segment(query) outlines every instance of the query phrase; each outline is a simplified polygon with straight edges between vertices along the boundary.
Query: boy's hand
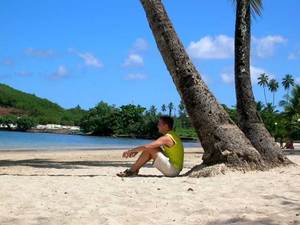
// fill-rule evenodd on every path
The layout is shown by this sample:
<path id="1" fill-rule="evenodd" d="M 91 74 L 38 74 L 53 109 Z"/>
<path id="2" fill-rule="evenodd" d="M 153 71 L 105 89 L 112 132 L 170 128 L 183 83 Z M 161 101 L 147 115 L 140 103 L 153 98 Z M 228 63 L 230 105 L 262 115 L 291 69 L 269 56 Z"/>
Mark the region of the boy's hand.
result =
<path id="1" fill-rule="evenodd" d="M 123 152 L 122 158 L 123 156 L 123 158 L 127 158 L 130 157 L 128 158 L 134 157 L 137 153 L 138 155 L 138 152 L 134 150 L 130 150 Z"/>

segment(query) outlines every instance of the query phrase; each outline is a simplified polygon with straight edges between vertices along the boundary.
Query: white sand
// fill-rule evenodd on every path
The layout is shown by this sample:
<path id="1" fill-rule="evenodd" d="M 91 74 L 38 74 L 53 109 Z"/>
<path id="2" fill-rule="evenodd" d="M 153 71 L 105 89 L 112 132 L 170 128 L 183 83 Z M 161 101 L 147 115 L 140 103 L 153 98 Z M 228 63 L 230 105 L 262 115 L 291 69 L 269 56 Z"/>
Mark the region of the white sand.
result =
<path id="1" fill-rule="evenodd" d="M 110 150 L 105 151 L 89 151 L 9 152 L 0 152 L 0 225 L 34 224 L 38 225 L 49 224 L 57 225 L 64 224 L 77 224 L 84 225 L 101 224 L 123 224 L 127 225 L 142 224 L 190 224 L 300 224 L 300 167 L 278 168 L 267 172 L 231 173 L 210 178 L 199 178 L 179 177 L 173 178 L 161 177 L 159 172 L 149 164 L 139 172 L 146 176 L 127 178 L 120 178 L 114 175 L 125 168 L 133 161 L 120 159 L 122 151 Z M 195 149 L 186 150 L 184 172 L 201 161 L 201 154 L 195 153 Z M 290 159 L 300 164 L 300 153 L 293 155 L 288 155 Z"/>

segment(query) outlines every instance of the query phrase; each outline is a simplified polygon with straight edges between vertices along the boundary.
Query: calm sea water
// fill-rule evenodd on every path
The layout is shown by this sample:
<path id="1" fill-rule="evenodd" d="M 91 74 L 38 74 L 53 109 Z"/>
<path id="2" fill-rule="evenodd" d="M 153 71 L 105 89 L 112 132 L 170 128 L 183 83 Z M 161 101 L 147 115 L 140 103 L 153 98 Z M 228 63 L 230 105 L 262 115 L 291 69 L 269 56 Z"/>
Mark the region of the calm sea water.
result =
<path id="1" fill-rule="evenodd" d="M 0 150 L 24 150 L 28 149 L 45 150 L 77 149 L 83 149 L 106 148 L 131 148 L 140 145 L 145 144 L 150 142 L 151 140 L 142 139 L 126 138 L 102 137 L 93 136 L 71 135 L 60 134 L 42 133 L 17 132 L 13 131 L 0 131 Z M 199 143 L 191 142 L 184 142 L 184 147 L 198 147 L 201 145 Z"/>

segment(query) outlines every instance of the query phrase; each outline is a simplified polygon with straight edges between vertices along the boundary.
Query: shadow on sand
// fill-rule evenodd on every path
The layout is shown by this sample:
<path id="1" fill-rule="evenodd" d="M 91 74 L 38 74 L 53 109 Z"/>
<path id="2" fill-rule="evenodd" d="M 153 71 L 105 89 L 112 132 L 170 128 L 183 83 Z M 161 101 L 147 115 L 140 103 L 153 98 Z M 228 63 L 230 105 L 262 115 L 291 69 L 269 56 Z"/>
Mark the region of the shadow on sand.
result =
<path id="1" fill-rule="evenodd" d="M 89 161 L 91 160 L 85 161 L 58 161 L 46 159 L 27 159 L 25 160 L 0 160 L 0 167 L 29 166 L 27 167 L 40 168 L 63 169 L 87 169 L 87 167 L 130 167 L 133 162 L 123 161 Z M 88 175 L 84 174 L 84 175 L 60 174 L 26 174 L 0 173 L 0 176 L 6 175 L 15 176 L 64 176 L 87 177 L 108 176 L 112 175 L 102 175 L 94 174 Z M 150 178 L 155 177 L 161 178 L 166 176 L 160 175 L 139 174 L 129 178 L 140 177 L 146 177 Z M 152 163 L 153 162 L 149 162 L 142 167 L 153 168 Z M 180 175 L 176 177 L 181 177 L 185 175 Z"/>
<path id="2" fill-rule="evenodd" d="M 65 169 L 86 169 L 86 167 L 130 167 L 132 164 L 132 162 L 120 161 L 90 161 L 92 160 L 84 161 L 58 161 L 46 159 L 27 159 L 25 160 L 0 160 L 0 167 L 22 166 L 27 166 L 37 168 L 44 168 Z M 143 166 L 145 167 L 151 167 L 153 166 L 149 163 L 145 165 Z"/>
<path id="3" fill-rule="evenodd" d="M 274 214 L 270 216 L 267 216 L 267 215 L 263 218 L 250 219 L 241 217 L 236 217 L 224 220 L 215 220 L 208 223 L 206 224 L 209 225 L 221 225 L 225 224 L 238 225 L 271 225 L 286 224 L 290 224 L 294 225 L 299 224 L 300 220 L 300 214 L 298 213 L 300 209 L 300 204 L 298 199 L 295 199 L 284 196 L 276 195 L 265 195 L 264 198 L 270 200 L 277 200 L 281 205 L 283 209 L 287 210 L 290 215 L 288 219 L 285 220 L 287 221 L 282 221 L 282 218 L 278 217 Z M 247 213 L 256 213 L 255 211 L 251 211 Z M 289 208 L 286 207 L 289 206 Z"/>
<path id="4" fill-rule="evenodd" d="M 286 155 L 300 155 L 300 150 L 296 149 L 298 150 L 283 150 L 283 153 Z"/>
<path id="5" fill-rule="evenodd" d="M 26 166 L 36 168 L 42 168 L 65 169 L 87 169 L 87 167 L 127 167 L 127 168 L 131 166 L 133 162 L 126 161 L 122 160 L 108 161 L 109 160 L 103 161 L 88 160 L 76 161 L 59 161 L 48 159 L 43 159 L 35 158 L 37 159 L 15 160 L 0 160 L 0 167 Z M 50 174 L 45 175 L 41 174 L 24 175 L 20 174 L 7 174 L 3 173 L 2 175 L 26 176 L 71 176 L 86 177 L 107 176 L 105 175 L 76 175 L 58 174 L 48 175 Z M 283 154 L 290 155 L 300 155 L 300 150 L 285 150 Z M 140 174 L 135 177 L 166 177 L 162 175 L 146 175 Z M 144 167 L 148 168 L 152 168 L 152 162 L 148 162 Z M 185 175 L 179 175 L 180 178 Z"/>

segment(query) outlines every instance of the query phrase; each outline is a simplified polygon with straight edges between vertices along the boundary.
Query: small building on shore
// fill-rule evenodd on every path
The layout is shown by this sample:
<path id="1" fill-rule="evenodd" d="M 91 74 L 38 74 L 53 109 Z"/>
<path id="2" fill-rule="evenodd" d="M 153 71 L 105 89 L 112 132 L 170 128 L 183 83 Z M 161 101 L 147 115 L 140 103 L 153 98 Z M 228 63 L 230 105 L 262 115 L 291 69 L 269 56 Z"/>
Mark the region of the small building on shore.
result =
<path id="1" fill-rule="evenodd" d="M 45 129 L 54 130 L 59 129 L 63 129 L 75 131 L 80 131 L 80 127 L 78 126 L 70 126 L 55 124 L 48 124 L 44 125 L 38 125 L 34 128 L 37 129 L 41 129 L 41 130 Z"/>

